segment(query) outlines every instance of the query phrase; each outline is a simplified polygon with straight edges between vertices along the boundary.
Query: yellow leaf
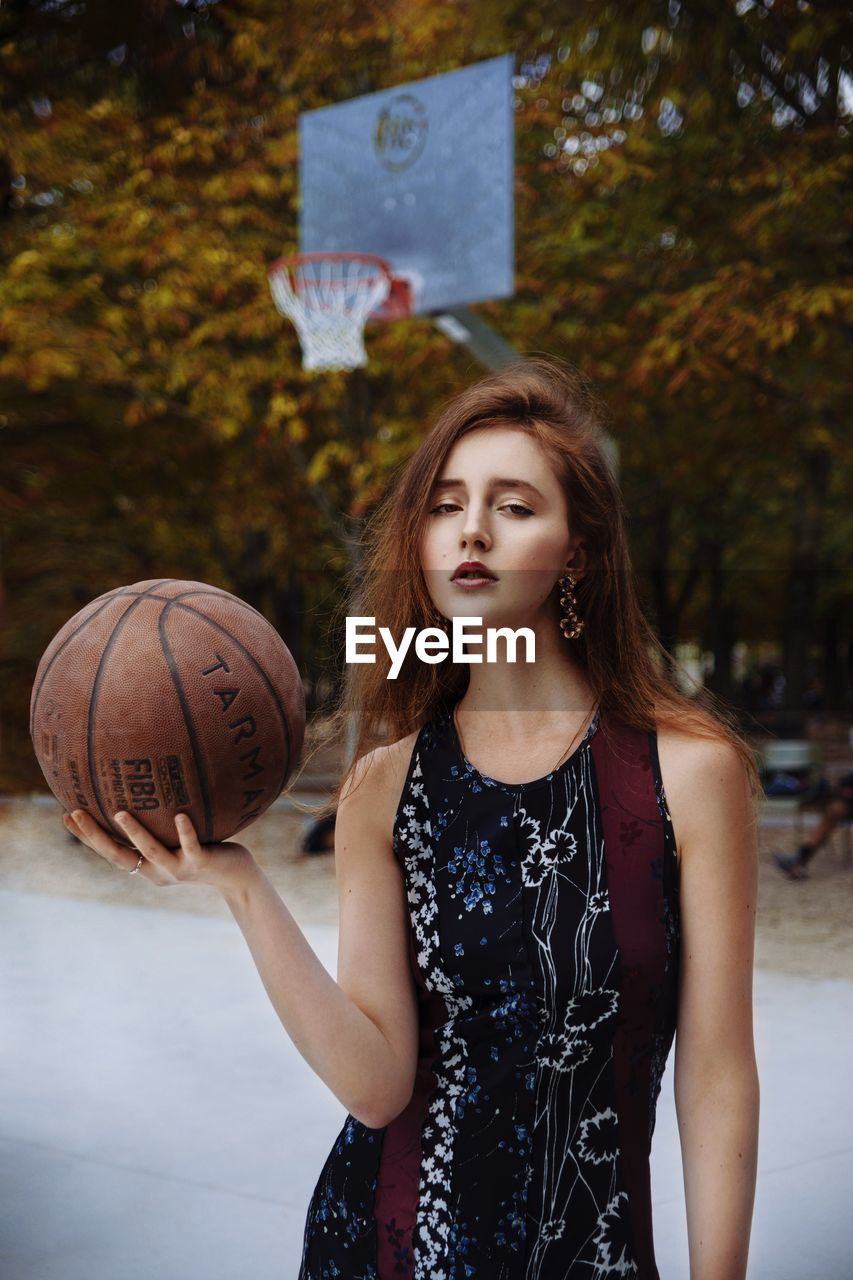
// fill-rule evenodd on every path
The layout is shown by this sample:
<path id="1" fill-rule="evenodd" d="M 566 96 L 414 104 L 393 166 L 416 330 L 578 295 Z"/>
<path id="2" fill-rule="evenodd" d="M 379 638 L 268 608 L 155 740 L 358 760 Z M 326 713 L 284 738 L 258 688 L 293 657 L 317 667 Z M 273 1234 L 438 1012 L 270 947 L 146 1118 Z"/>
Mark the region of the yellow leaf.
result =
<path id="1" fill-rule="evenodd" d="M 291 418 L 287 423 L 285 429 L 286 438 L 295 443 L 303 443 L 307 440 L 309 433 L 306 423 L 301 418 Z"/>

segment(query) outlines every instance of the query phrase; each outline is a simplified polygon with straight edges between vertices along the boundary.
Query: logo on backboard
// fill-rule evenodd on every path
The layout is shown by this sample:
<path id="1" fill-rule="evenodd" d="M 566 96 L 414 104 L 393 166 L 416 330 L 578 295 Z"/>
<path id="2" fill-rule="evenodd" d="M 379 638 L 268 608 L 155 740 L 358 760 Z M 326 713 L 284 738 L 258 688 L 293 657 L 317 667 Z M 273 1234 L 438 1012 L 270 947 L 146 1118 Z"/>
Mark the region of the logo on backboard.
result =
<path id="1" fill-rule="evenodd" d="M 395 96 L 382 109 L 378 118 L 374 142 L 376 152 L 382 164 L 390 170 L 403 170 L 411 166 L 424 150 L 428 131 L 428 125 L 425 107 L 413 94 L 403 93 Z"/>

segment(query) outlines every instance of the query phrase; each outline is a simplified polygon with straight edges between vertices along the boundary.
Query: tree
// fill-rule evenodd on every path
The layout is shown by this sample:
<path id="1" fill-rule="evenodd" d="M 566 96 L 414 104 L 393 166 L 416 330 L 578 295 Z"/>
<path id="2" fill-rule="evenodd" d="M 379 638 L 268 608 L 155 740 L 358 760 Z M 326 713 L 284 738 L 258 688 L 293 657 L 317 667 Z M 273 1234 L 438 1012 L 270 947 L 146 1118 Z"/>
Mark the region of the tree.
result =
<path id="1" fill-rule="evenodd" d="M 516 52 L 518 289 L 512 301 L 482 304 L 482 313 L 522 351 L 555 351 L 589 371 L 610 408 L 634 534 L 635 560 L 666 643 L 693 636 L 714 644 L 723 689 L 731 638 L 787 637 L 791 693 L 811 647 L 851 605 L 840 565 L 849 394 L 845 355 L 850 294 L 848 102 L 841 5 L 583 4 L 566 16 L 564 5 L 496 2 L 457 7 L 413 0 L 318 8 L 297 0 L 285 10 L 261 0 L 185 4 L 16 3 L 0 7 L 3 118 L 0 124 L 0 439 L 0 532 L 11 610 L 2 649 L 7 742 L 24 742 L 28 688 L 39 652 L 73 607 L 116 584 L 160 571 L 205 576 L 250 597 L 284 628 L 303 618 L 302 663 L 321 670 L 328 657 L 324 626 L 347 565 L 347 543 L 438 405 L 476 372 L 427 319 L 370 328 L 368 371 L 317 378 L 301 370 L 296 335 L 272 307 L 265 265 L 297 245 L 298 112 L 512 50 Z M 22 751 L 2 779 L 25 776 Z M 841 680 L 837 642 L 828 664 Z"/>

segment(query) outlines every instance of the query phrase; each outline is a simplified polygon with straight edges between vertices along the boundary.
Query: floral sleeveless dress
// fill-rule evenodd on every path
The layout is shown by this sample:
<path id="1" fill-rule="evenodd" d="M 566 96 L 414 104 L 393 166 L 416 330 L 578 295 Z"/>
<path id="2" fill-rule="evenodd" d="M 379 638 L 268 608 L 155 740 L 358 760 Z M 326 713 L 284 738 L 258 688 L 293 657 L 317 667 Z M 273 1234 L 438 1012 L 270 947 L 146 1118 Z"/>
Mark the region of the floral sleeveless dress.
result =
<path id="1" fill-rule="evenodd" d="M 371 1129 L 348 1115 L 321 1171 L 308 1208 L 299 1280 L 598 1280 L 607 1277 L 659 1280 L 653 1248 L 649 1158 L 660 1084 L 675 1029 L 680 928 L 676 845 L 661 778 L 656 732 L 609 724 L 597 710 L 580 745 L 554 772 L 525 784 L 506 784 L 478 772 L 462 752 L 450 709 L 423 725 L 414 746 L 395 821 L 393 845 L 405 878 L 410 916 L 410 959 L 419 994 L 419 1065 L 413 1094 L 405 1110 L 383 1129 Z"/>

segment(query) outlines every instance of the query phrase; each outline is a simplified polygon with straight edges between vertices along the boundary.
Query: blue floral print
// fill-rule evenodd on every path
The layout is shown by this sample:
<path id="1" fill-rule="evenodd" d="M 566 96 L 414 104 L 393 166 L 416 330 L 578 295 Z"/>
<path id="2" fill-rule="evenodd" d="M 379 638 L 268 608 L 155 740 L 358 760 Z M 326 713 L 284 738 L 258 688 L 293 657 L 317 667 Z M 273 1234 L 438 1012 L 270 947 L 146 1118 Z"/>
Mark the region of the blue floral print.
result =
<path id="1" fill-rule="evenodd" d="M 671 988 L 680 939 L 675 846 L 652 733 L 643 760 L 653 790 L 656 826 L 629 800 L 608 818 L 613 836 L 610 857 L 640 862 L 663 896 L 648 929 L 659 929 L 664 968 L 656 977 L 657 1002 L 630 1012 L 650 1063 L 647 1079 L 639 1074 L 638 1040 L 626 1044 L 625 971 L 617 940 L 596 751 L 601 749 L 598 711 L 579 746 L 556 770 L 529 784 L 511 785 L 486 777 L 465 759 L 448 709 L 423 726 L 415 744 L 394 824 L 392 846 L 403 875 L 410 926 L 411 960 L 418 987 L 420 1048 L 418 1082 L 408 1110 L 383 1130 L 371 1130 L 348 1115 L 317 1182 L 308 1211 L 299 1280 L 629 1280 L 659 1280 L 652 1257 L 641 1254 L 626 1165 L 625 1095 L 639 1100 L 643 1130 L 651 1141 L 656 1101 L 674 1027 L 664 993 Z M 627 1085 L 617 1070 L 616 1045 L 628 1070 Z"/>

